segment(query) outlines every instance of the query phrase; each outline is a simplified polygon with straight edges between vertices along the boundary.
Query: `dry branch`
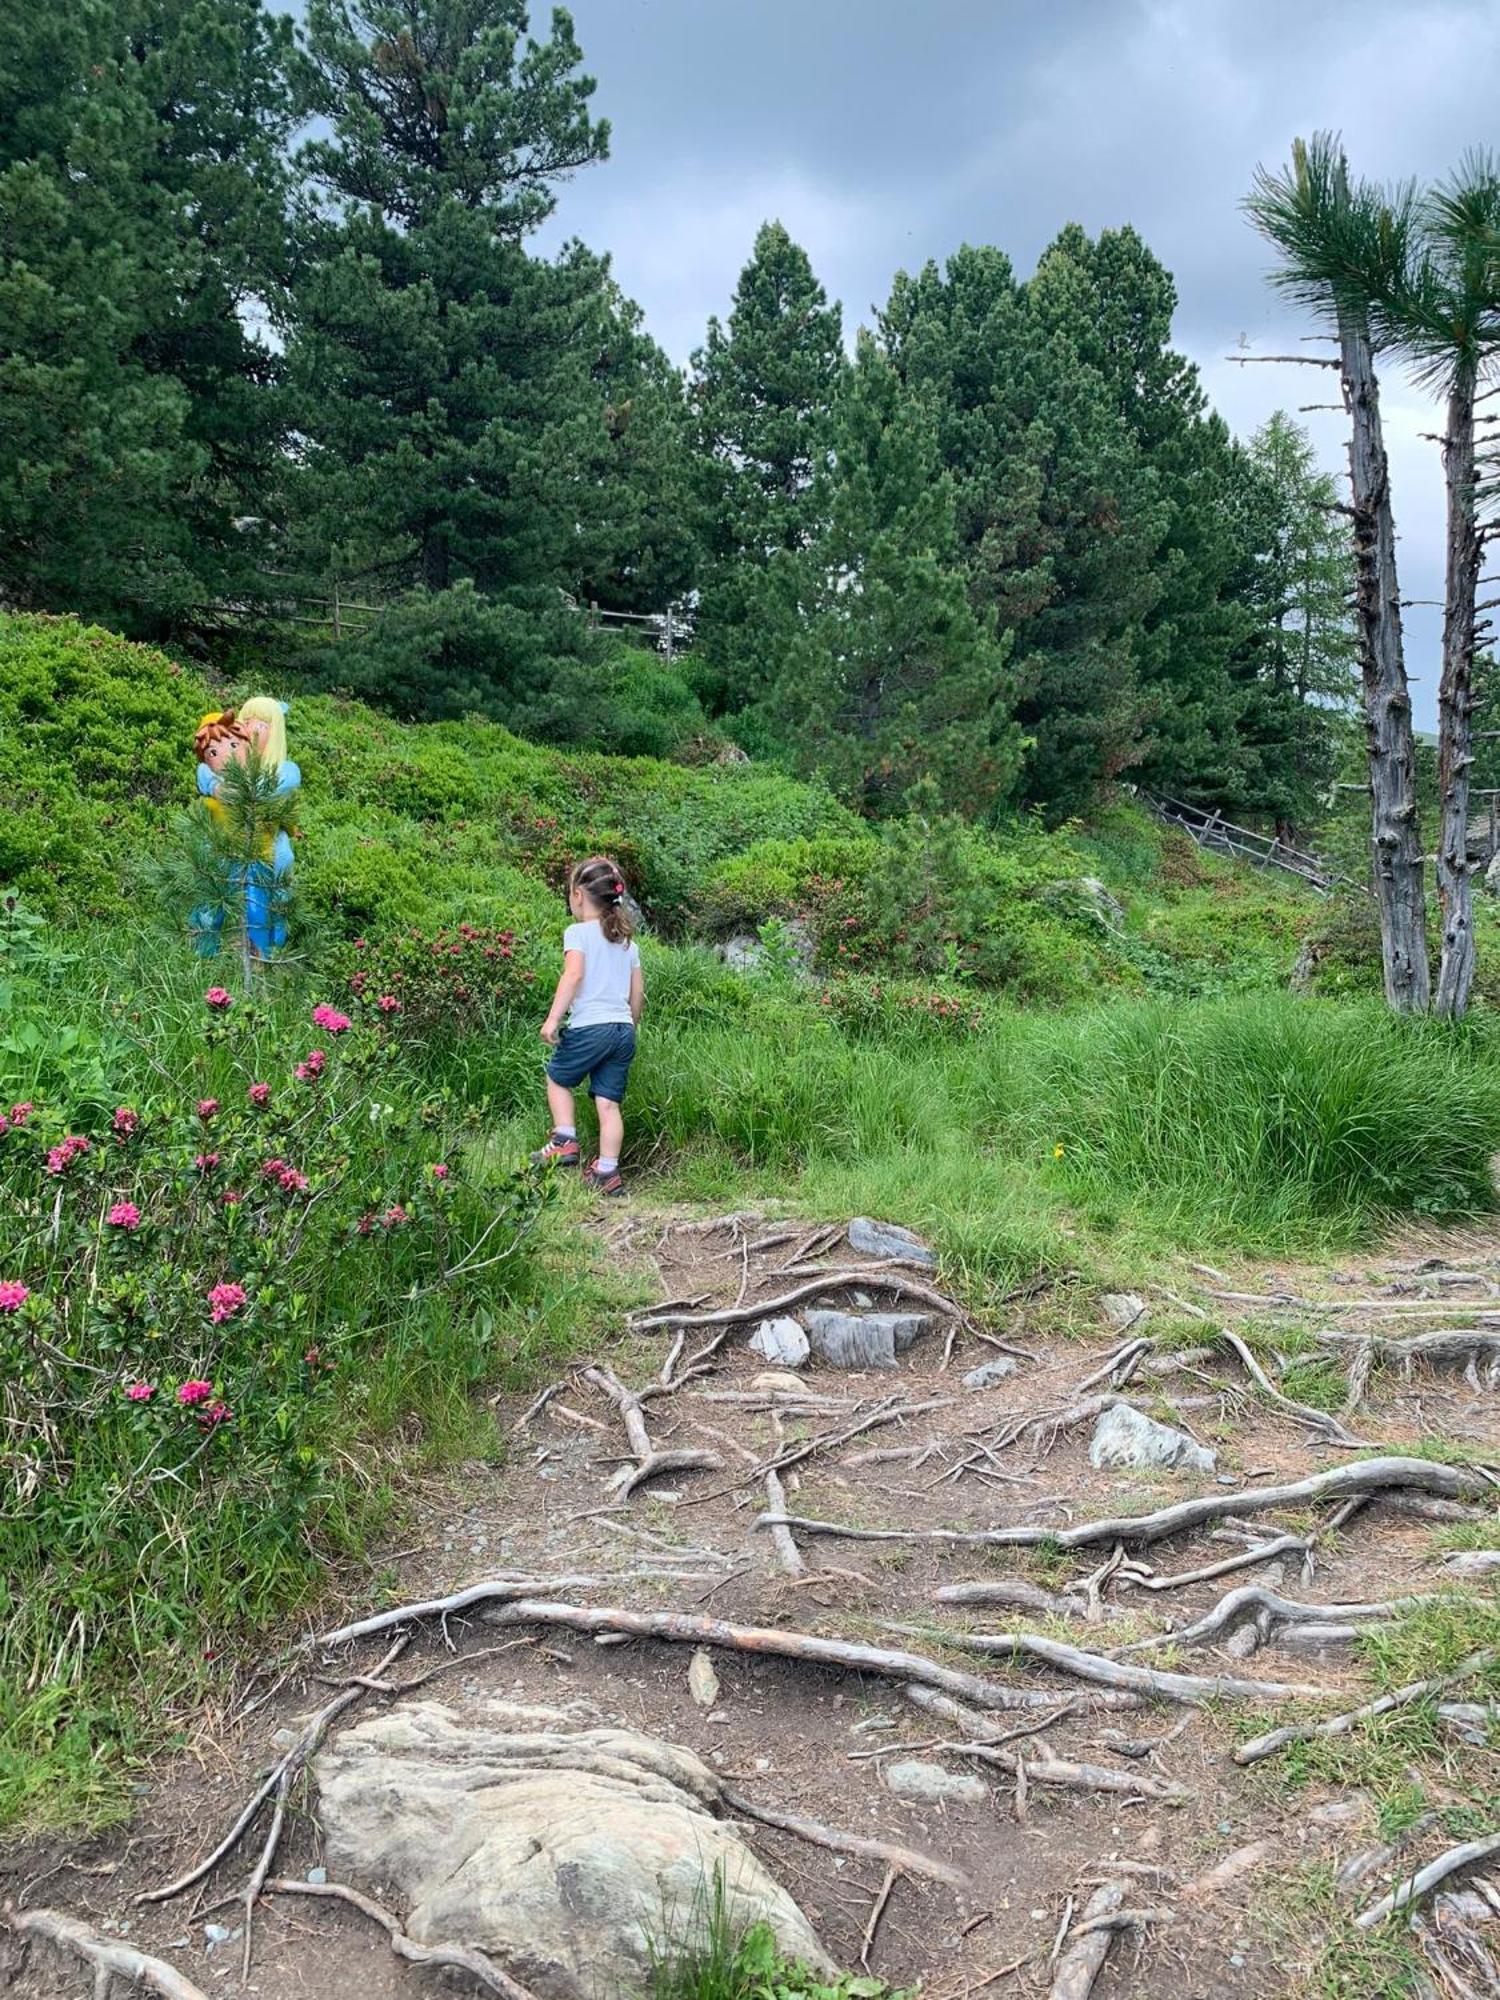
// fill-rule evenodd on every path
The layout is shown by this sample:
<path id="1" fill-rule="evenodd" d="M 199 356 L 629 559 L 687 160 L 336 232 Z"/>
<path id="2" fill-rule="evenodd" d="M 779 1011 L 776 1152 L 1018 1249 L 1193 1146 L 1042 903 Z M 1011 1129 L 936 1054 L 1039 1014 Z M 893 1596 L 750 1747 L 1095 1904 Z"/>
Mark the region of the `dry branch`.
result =
<path id="1" fill-rule="evenodd" d="M 628 1389 L 609 1368 L 601 1365 L 583 1370 L 583 1377 L 618 1407 L 636 1464 L 620 1469 L 609 1485 L 624 1500 L 641 1484 L 664 1473 L 700 1469 L 718 1469 L 723 1463 L 715 1454 L 696 1448 L 661 1451 L 653 1446 L 644 1418 L 644 1396 Z M 658 1393 L 669 1393 L 673 1385 L 654 1385 Z M 678 1381 L 686 1381 L 695 1370 L 688 1369 Z"/>
<path id="2" fill-rule="evenodd" d="M 945 1884 L 959 1891 L 967 1891 L 971 1885 L 968 1877 L 953 1865 L 913 1849 L 828 1827 L 824 1824 L 760 1805 L 726 1787 L 720 1794 L 723 1804 L 734 1812 L 828 1850 L 886 1862 L 889 1866 Z"/>
<path id="3" fill-rule="evenodd" d="M 163 2000 L 208 2000 L 203 1990 L 165 1961 L 145 1953 L 123 1941 L 105 1937 L 80 1920 L 46 1907 L 19 1911 L 7 1906 L 4 1918 L 11 1928 L 23 1936 L 42 1938 L 59 1949 L 74 1953 L 95 1969 L 95 1996 L 105 1995 L 115 1977 L 161 1996 Z"/>
<path id="4" fill-rule="evenodd" d="M 1240 1745 L 1234 1753 L 1234 1761 L 1241 1766 L 1253 1764 L 1293 1742 L 1331 1737 L 1347 1733 L 1361 1722 L 1374 1719 L 1424 1699 L 1483 1671 L 1500 1659 L 1500 1648 L 1485 1648 L 1470 1655 L 1448 1674 L 1422 1679 L 1325 1721 L 1282 1727 Z"/>
<path id="5" fill-rule="evenodd" d="M 1088 2000 L 1107 1956 L 1114 1931 L 1094 1929 L 1068 1947 L 1058 1962 L 1049 2000 Z M 1084 1916 L 1088 1921 L 1116 1914 L 1124 1905 L 1128 1884 L 1117 1881 L 1103 1883 L 1094 1893 L 1085 1907 Z"/>
<path id="6" fill-rule="evenodd" d="M 804 1576 L 806 1566 L 789 1529 L 783 1526 L 772 1529 L 772 1541 L 780 1566 L 787 1575 Z M 786 1509 L 786 1497 L 778 1472 L 769 1466 L 764 1473 L 765 1490 L 770 1509 L 779 1514 L 784 1514 Z"/>
<path id="7" fill-rule="evenodd" d="M 1356 1928 L 1369 1930 L 1424 1897 L 1458 1871 L 1500 1853 L 1500 1831 L 1450 1848 L 1422 1869 L 1399 1883 L 1392 1892 L 1364 1910 L 1355 1919 Z"/>
<path id="8" fill-rule="evenodd" d="M 940 1746 L 941 1753 L 968 1756 L 1025 1777 L 1026 1782 L 1084 1791 L 1098 1791 L 1165 1803 L 1183 1804 L 1195 1796 L 1186 1787 L 1131 1771 L 1125 1771 L 1059 1758 L 1041 1744 L 1028 1753 L 1011 1751 L 985 1743 L 946 1743 Z"/>
<path id="9" fill-rule="evenodd" d="M 337 1900 L 358 1910 L 385 1929 L 393 1951 L 405 1961 L 418 1965 L 439 1967 L 465 1972 L 487 1991 L 504 1996 L 504 2000 L 535 2000 L 529 1989 L 520 1984 L 476 1948 L 452 1945 L 434 1946 L 422 1945 L 407 1935 L 392 1912 L 359 1891 L 341 1883 L 316 1883 L 286 1878 L 274 1878 L 265 1885 L 268 1893 L 309 1896 Z"/>

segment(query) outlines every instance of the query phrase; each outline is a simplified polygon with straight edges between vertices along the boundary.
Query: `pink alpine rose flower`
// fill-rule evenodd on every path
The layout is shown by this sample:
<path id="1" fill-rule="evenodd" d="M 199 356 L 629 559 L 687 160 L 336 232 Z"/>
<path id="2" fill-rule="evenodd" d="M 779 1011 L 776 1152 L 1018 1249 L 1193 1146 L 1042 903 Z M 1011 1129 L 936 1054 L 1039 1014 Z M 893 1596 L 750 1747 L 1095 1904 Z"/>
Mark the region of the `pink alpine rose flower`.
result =
<path id="1" fill-rule="evenodd" d="M 446 1181 L 449 1176 L 450 1169 L 444 1162 L 429 1164 L 428 1171 L 433 1180 L 440 1182 Z"/>
<path id="2" fill-rule="evenodd" d="M 31 1295 L 28 1287 L 18 1281 L 2 1281 L 0 1285 L 0 1312 L 11 1313 L 18 1311 Z"/>
<path id="3" fill-rule="evenodd" d="M 206 1429 L 212 1430 L 230 1422 L 233 1414 L 231 1409 L 221 1401 L 217 1401 L 197 1411 L 197 1422 Z"/>
<path id="4" fill-rule="evenodd" d="M 34 1109 L 34 1104 L 26 1100 L 12 1105 L 9 1115 L 11 1125 L 18 1129 L 26 1124 Z"/>
<path id="5" fill-rule="evenodd" d="M 249 1086 L 247 1094 L 250 1102 L 257 1109 L 265 1108 L 270 1102 L 272 1093 L 270 1084 L 263 1082 L 254 1082 Z"/>
<path id="6" fill-rule="evenodd" d="M 140 1121 L 138 1112 L 129 1106 L 119 1106 L 113 1114 L 112 1129 L 116 1136 L 123 1141 L 132 1136 L 139 1126 Z"/>
<path id="7" fill-rule="evenodd" d="M 131 1233 L 140 1227 L 142 1220 L 142 1211 L 133 1201 L 120 1201 L 113 1204 L 107 1212 L 106 1220 L 109 1225 Z"/>
<path id="8" fill-rule="evenodd" d="M 213 1011 L 224 1012 L 233 1006 L 233 996 L 221 986 L 214 986 L 207 989 L 204 996 L 205 1004 Z"/>
<path id="9" fill-rule="evenodd" d="M 213 1396 L 213 1386 L 210 1381 L 196 1378 L 184 1381 L 179 1387 L 176 1393 L 176 1399 L 180 1406 L 191 1408 L 206 1402 Z"/>
<path id="10" fill-rule="evenodd" d="M 215 1286 L 208 1294 L 211 1322 L 218 1324 L 229 1318 L 247 1303 L 247 1293 L 242 1286 L 234 1282 L 224 1282 Z"/>
<path id="11" fill-rule="evenodd" d="M 384 993 L 379 996 L 376 1003 L 379 1010 L 382 1014 L 389 1015 L 401 1011 L 401 1002 L 394 994 Z"/>
<path id="12" fill-rule="evenodd" d="M 381 1218 L 382 1226 L 388 1230 L 396 1228 L 406 1224 L 409 1220 L 409 1216 L 402 1204 L 394 1204 Z"/>
<path id="13" fill-rule="evenodd" d="M 351 1018 L 326 1003 L 321 1003 L 313 1009 L 311 1017 L 314 1023 L 332 1035 L 339 1035 L 349 1030 L 352 1025 Z"/>
<path id="14" fill-rule="evenodd" d="M 90 1149 L 90 1140 L 80 1135 L 66 1135 L 60 1142 L 48 1150 L 46 1170 L 49 1176 L 57 1176 L 65 1172 L 74 1159 L 88 1153 Z"/>
<path id="15" fill-rule="evenodd" d="M 143 1403 L 150 1400 L 155 1395 L 155 1385 L 138 1379 L 124 1386 L 123 1393 L 126 1399 L 135 1403 Z"/>
<path id="16" fill-rule="evenodd" d="M 201 1121 L 208 1122 L 216 1116 L 220 1108 L 219 1100 L 212 1098 L 204 1098 L 197 1101 L 196 1114 Z"/>
<path id="17" fill-rule="evenodd" d="M 219 1164 L 221 1156 L 217 1151 L 201 1152 L 195 1156 L 195 1166 L 198 1173 L 205 1176 L 211 1174 Z"/>

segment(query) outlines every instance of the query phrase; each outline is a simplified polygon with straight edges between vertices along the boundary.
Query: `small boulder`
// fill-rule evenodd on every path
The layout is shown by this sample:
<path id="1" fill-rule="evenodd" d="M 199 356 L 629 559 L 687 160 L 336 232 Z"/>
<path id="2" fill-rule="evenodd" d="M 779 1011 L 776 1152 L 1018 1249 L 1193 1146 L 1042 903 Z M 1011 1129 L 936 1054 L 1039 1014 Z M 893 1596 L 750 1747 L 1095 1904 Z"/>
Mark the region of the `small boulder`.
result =
<path id="1" fill-rule="evenodd" d="M 819 1400 L 819 1394 L 797 1375 L 777 1370 L 768 1370 L 759 1373 L 751 1379 L 750 1389 L 773 1396 L 784 1395 L 814 1400 Z"/>
<path id="2" fill-rule="evenodd" d="M 937 1254 L 915 1233 L 901 1226 L 859 1216 L 850 1222 L 847 1233 L 848 1241 L 854 1250 L 876 1258 L 897 1260 L 921 1269 L 936 1269 L 938 1264 Z"/>
<path id="3" fill-rule="evenodd" d="M 1018 1363 L 1012 1358 L 1001 1354 L 965 1372 L 961 1378 L 961 1383 L 964 1388 L 977 1391 L 993 1387 L 1015 1372 Z"/>
<path id="4" fill-rule="evenodd" d="M 1137 1330 L 1149 1315 L 1150 1307 L 1141 1297 L 1132 1293 L 1109 1293 L 1103 1295 L 1100 1303 L 1106 1318 L 1111 1326 L 1119 1332 Z"/>
<path id="5" fill-rule="evenodd" d="M 1490 861 L 1486 867 L 1483 878 L 1484 891 L 1493 896 L 1500 896 L 1500 853 L 1497 853 Z"/>
<path id="6" fill-rule="evenodd" d="M 1099 1416 L 1090 1446 L 1089 1459 L 1094 1468 L 1160 1468 L 1214 1473 L 1217 1454 L 1199 1445 L 1184 1433 L 1158 1421 L 1131 1404 L 1117 1404 Z"/>
<path id="7" fill-rule="evenodd" d="M 895 1367 L 897 1354 L 904 1351 L 931 1325 L 931 1317 L 923 1314 L 851 1314 L 834 1310 L 816 1310 L 806 1314 L 806 1329 L 813 1353 L 828 1366 L 850 1369 Z"/>
<path id="8" fill-rule="evenodd" d="M 883 1780 L 888 1790 L 896 1797 L 917 1803 L 940 1804 L 948 1803 L 983 1804 L 988 1796 L 984 1783 L 973 1774 L 953 1772 L 938 1764 L 918 1759 L 906 1759 L 883 1766 Z"/>
<path id="9" fill-rule="evenodd" d="M 797 1369 L 809 1360 L 810 1348 L 807 1336 L 799 1322 L 791 1317 L 780 1317 L 762 1321 L 751 1336 L 748 1344 L 750 1349 L 778 1367 Z"/>

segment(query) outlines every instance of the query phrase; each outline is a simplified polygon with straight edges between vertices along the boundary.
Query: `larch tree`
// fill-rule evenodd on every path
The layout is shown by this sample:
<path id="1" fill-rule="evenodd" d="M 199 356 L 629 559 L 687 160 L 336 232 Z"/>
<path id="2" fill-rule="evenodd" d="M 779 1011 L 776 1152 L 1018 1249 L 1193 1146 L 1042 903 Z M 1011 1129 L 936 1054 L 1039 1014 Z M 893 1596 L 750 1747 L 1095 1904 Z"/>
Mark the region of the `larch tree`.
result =
<path id="1" fill-rule="evenodd" d="M 1280 256 L 1272 281 L 1325 322 L 1337 340 L 1344 397 L 1351 416 L 1350 487 L 1356 566 L 1356 597 L 1372 809 L 1373 876 L 1379 910 L 1385 995 L 1393 1009 L 1406 1013 L 1427 1012 L 1431 991 L 1426 922 L 1425 868 L 1420 831 L 1412 709 L 1405 665 L 1389 469 L 1381 420 L 1368 275 L 1383 262 L 1382 237 L 1392 228 L 1392 209 L 1380 189 L 1351 181 L 1338 139 L 1322 133 L 1295 144 L 1291 165 L 1279 171 L 1258 170 L 1246 212 Z"/>

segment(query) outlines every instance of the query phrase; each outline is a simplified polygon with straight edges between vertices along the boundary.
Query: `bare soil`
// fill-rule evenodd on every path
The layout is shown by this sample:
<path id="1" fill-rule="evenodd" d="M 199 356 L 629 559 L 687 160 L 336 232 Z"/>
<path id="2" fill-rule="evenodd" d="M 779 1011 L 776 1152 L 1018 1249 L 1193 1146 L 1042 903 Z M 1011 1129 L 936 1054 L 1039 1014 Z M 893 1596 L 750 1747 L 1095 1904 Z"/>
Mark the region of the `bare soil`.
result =
<path id="1" fill-rule="evenodd" d="M 751 1386 L 768 1365 L 746 1348 L 749 1320 L 713 1355 L 711 1371 L 644 1404 L 652 1442 L 659 1449 L 707 1448 L 721 1461 L 645 1483 L 624 1501 L 608 1480 L 629 1457 L 618 1409 L 581 1376 L 588 1358 L 636 1389 L 659 1380 L 673 1332 L 623 1333 L 607 1353 L 586 1358 L 539 1413 L 520 1424 L 527 1398 L 496 1406 L 496 1422 L 512 1441 L 502 1465 L 475 1463 L 433 1479 L 417 1497 L 418 1527 L 388 1559 L 391 1605 L 451 1592 L 503 1569 L 542 1577 L 583 1574 L 602 1580 L 554 1594 L 571 1602 L 694 1612 L 919 1651 L 1021 1689 L 1046 1689 L 1064 1711 L 1044 1739 L 1055 1755 L 1180 1785 L 1184 1804 L 1032 1783 L 1023 1801 L 1008 1773 L 939 1751 L 964 1732 L 909 1704 L 900 1682 L 719 1649 L 719 1698 L 707 1713 L 689 1696 L 690 1647 L 553 1630 L 497 1630 L 480 1615 L 418 1628 L 395 1673 L 442 1672 L 422 1691 L 459 1708 L 481 1696 L 590 1704 L 601 1718 L 637 1726 L 690 1747 L 764 1806 L 927 1851 L 971 1878 L 967 1895 L 900 1874 L 866 1956 L 892 1986 L 920 1983 L 944 2000 L 972 1994 L 1046 1994 L 1053 1940 L 1094 1884 L 1123 1871 L 1134 1903 L 1171 1909 L 1172 1921 L 1117 1938 L 1093 1991 L 1099 2000 L 1266 2000 L 1296 1990 L 1319 1940 L 1287 1930 L 1286 1884 L 1315 1862 L 1335 1863 L 1375 1841 L 1373 1803 L 1289 1780 L 1279 1759 L 1239 1769 L 1230 1755 L 1242 1732 L 1243 1703 L 1151 1703 L 1119 1712 L 1098 1709 L 1078 1681 L 1010 1659 L 984 1658 L 952 1644 L 962 1632 L 1040 1630 L 1096 1652 L 1183 1625 L 1208 1611 L 1228 1588 L 1259 1581 L 1295 1598 L 1367 1602 L 1434 1588 L 1452 1580 L 1441 1567 L 1441 1521 L 1373 1501 L 1316 1555 L 1310 1576 L 1295 1558 L 1158 1594 L 1107 1579 L 1095 1622 L 933 1602 L 942 1584 L 1021 1578 L 1058 1591 L 1109 1555 L 796 1537 L 807 1573 L 790 1577 L 757 1523 L 768 1502 L 756 1467 L 780 1449 L 855 1426 L 889 1400 L 929 1411 L 820 1448 L 783 1475 L 791 1513 L 855 1526 L 977 1529 L 1094 1518 L 1302 1478 L 1350 1457 L 1256 1392 L 1225 1353 L 1173 1365 L 1195 1308 L 1246 1333 L 1293 1325 L 1414 1332 L 1500 1310 L 1500 1237 L 1478 1233 L 1407 1240 L 1346 1270 L 1188 1267 L 1172 1275 L 1175 1302 L 1143 1286 L 1152 1316 L 1122 1335 L 1100 1315 L 1082 1332 L 1044 1295 L 1017 1302 L 990 1330 L 1033 1355 L 993 1389 L 965 1390 L 962 1372 L 995 1356 L 979 1330 L 940 1315 L 894 1370 L 850 1374 L 814 1365 L 805 1382 L 838 1407 L 783 1410 Z M 0 1900 L 22 1907 L 49 1904 L 171 1960 L 207 1991 L 239 1989 L 241 1938 L 212 1945 L 204 1925 L 237 1933 L 241 1894 L 265 1821 L 197 1893 L 137 1908 L 134 1897 L 172 1877 L 212 1846 L 294 1731 L 352 1671 L 369 1672 L 384 1643 L 267 1677 L 143 1785 L 130 1824 L 83 1843 L 45 1842 L 0 1855 Z M 399 1963 L 365 1919 L 327 1903 L 262 1901 L 254 1920 L 254 1965 L 246 1991 L 308 2000 L 404 2000 L 462 1982 Z M 702 1296 L 707 1306 L 771 1299 L 813 1226 L 682 1214 L 629 1214 L 616 1227 L 612 1253 L 646 1271 L 664 1301 Z M 1131 1332 L 1173 1331 L 1128 1393 L 1140 1406 L 1187 1429 L 1219 1454 L 1216 1474 L 1092 1469 L 1091 1422 L 1057 1429 L 1054 1419 Z M 1356 1416 L 1358 1432 L 1392 1450 L 1440 1438 L 1500 1453 L 1500 1395 L 1457 1368 L 1412 1372 L 1377 1367 Z M 857 1967 L 884 1871 L 754 1824 L 747 1837 L 812 1918 L 830 1953 Z M 1132 1653 L 1140 1663 L 1317 1684 L 1339 1708 L 1371 1692 L 1358 1654 L 1337 1646 L 1322 1657 L 1275 1646 L 1228 1660 L 1215 1646 L 1162 1657 Z M 0 1992 L 61 2000 L 87 1989 L 82 1967 L 0 1930 Z M 881 1777 L 899 1754 L 979 1774 L 984 1802 L 940 1807 L 906 1804 Z M 1132 1552 L 1160 1573 L 1185 1572 L 1235 1552 L 1211 1527 Z M 319 1864 L 318 1830 L 304 1799 L 290 1821 L 275 1871 L 293 1877 Z M 1456 1797 L 1494 1789 L 1494 1755 L 1455 1747 L 1448 1782 Z M 1218 1892 L 1183 1888 L 1248 1842 L 1274 1846 Z M 828 1267 L 903 1275 L 826 1245 Z M 1267 1534 L 1314 1525 L 1317 1515 L 1255 1518 Z M 689 1330 L 680 1369 L 709 1336 Z"/>

